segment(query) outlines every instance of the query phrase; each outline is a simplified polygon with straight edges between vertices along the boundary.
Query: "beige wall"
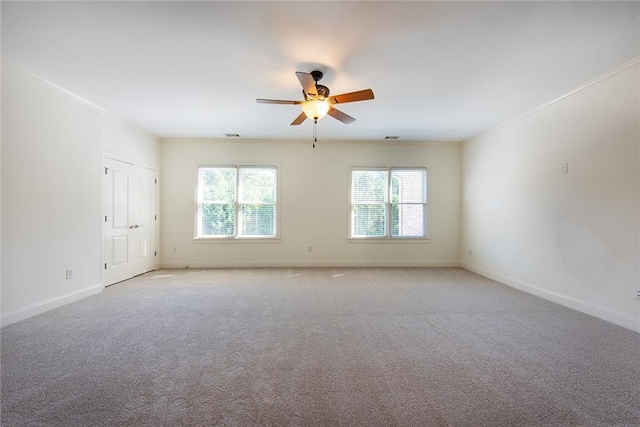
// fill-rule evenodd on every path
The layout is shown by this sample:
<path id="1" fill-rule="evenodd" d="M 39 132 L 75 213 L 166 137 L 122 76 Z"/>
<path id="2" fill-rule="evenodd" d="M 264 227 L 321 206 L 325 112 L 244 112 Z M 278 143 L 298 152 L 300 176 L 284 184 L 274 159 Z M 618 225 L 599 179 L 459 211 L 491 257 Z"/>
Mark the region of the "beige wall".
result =
<path id="1" fill-rule="evenodd" d="M 640 331 L 640 300 L 635 297 L 640 285 L 640 207 L 639 129 L 640 115 L 640 60 L 631 65 L 496 131 L 473 140 L 463 146 L 462 239 L 461 263 L 468 268 L 538 295 L 633 329 Z M 568 174 L 561 174 L 562 163 L 568 163 Z"/>
<path id="2" fill-rule="evenodd" d="M 14 66 L 3 62 L 2 77 L 2 198 L 2 314 L 3 324 L 13 318 L 20 319 L 20 313 L 35 304 L 50 302 L 62 296 L 94 291 L 101 287 L 99 263 L 101 252 L 100 220 L 101 210 L 101 175 L 100 112 Z M 65 280 L 65 271 L 69 267 L 75 272 L 73 280 Z"/>
<path id="3" fill-rule="evenodd" d="M 161 264 L 165 267 L 310 266 L 412 266 L 457 265 L 459 253 L 460 149 L 458 145 L 383 143 L 332 143 L 320 141 L 314 150 L 310 141 L 290 142 L 259 141 L 165 140 L 162 144 L 162 233 L 163 239 Z M 280 240 L 276 242 L 197 242 L 193 240 L 195 227 L 195 190 L 198 165 L 230 165 L 277 165 L 279 173 Z M 353 166 L 426 166 L 428 171 L 428 226 L 429 242 L 353 242 L 348 240 L 350 171 Z"/>
<path id="4" fill-rule="evenodd" d="M 145 157 L 145 162 L 159 164 L 159 140 L 152 135 L 120 121 L 97 107 L 9 62 L 2 61 L 2 203 L 1 318 L 3 326 L 101 291 L 103 193 L 103 148 L 123 155 Z M 66 279 L 66 269 L 73 269 L 74 279 Z"/>
<path id="5" fill-rule="evenodd" d="M 141 163 L 150 168 L 158 169 L 160 164 L 160 149 L 159 138 L 147 131 L 132 125 L 118 117 L 105 112 L 102 115 L 102 148 L 106 155 L 115 154 L 115 157 L 121 157 Z"/>

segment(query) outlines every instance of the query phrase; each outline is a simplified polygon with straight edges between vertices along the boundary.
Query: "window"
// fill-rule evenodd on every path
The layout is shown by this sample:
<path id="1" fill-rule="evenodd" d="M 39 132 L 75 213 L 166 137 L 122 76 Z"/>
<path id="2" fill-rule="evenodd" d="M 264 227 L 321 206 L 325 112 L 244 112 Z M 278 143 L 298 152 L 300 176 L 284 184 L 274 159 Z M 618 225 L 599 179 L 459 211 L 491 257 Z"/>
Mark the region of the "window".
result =
<path id="1" fill-rule="evenodd" d="M 276 196 L 277 192 L 276 181 L 277 171 L 275 167 L 269 166 L 227 166 L 223 167 L 198 167 L 198 188 L 197 237 L 257 238 L 276 237 Z"/>
<path id="2" fill-rule="evenodd" d="M 351 174 L 351 237 L 358 238 L 413 238 L 426 237 L 426 168 L 354 168 Z"/>

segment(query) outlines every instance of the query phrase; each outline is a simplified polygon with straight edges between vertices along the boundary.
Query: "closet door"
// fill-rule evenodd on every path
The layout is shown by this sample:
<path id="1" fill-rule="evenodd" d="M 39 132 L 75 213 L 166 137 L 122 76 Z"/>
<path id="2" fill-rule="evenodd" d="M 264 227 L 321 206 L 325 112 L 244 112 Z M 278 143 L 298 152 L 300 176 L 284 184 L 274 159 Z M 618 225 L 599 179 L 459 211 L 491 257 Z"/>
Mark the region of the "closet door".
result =
<path id="1" fill-rule="evenodd" d="M 104 261 L 104 271 L 103 282 L 106 286 L 152 270 L 154 266 L 156 230 L 156 184 L 155 171 L 118 160 L 107 158 L 105 162 L 105 210 Z"/>
<path id="2" fill-rule="evenodd" d="M 135 184 L 130 189 L 130 201 L 132 218 L 135 223 L 131 235 L 131 239 L 132 245 L 130 249 L 133 264 L 135 264 L 134 275 L 141 274 L 153 270 L 155 265 L 155 255 L 156 251 L 155 242 L 156 234 L 156 180 L 155 171 L 150 169 L 140 167 L 136 167 L 134 178 Z"/>

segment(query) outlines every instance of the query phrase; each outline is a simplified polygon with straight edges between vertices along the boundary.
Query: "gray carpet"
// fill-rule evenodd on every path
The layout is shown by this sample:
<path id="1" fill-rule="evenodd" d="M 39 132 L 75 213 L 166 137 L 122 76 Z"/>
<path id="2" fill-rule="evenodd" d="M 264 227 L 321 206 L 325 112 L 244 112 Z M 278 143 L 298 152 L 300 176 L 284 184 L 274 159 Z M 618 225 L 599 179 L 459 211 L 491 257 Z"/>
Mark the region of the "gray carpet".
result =
<path id="1" fill-rule="evenodd" d="M 316 269 L 166 270 L 153 272 L 107 288 L 103 293 L 1 329 L 2 426 L 48 425 L 67 426 L 211 426 L 451 426 L 640 425 L 640 335 L 636 333 L 518 291 L 458 268 L 321 268 Z"/>

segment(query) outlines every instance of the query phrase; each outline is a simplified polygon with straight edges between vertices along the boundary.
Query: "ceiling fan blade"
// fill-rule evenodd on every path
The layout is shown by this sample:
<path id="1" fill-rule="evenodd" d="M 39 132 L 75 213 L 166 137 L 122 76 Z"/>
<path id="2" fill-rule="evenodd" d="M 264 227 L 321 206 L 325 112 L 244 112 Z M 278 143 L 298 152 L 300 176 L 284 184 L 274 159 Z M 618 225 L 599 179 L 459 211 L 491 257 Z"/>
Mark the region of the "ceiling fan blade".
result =
<path id="1" fill-rule="evenodd" d="M 329 97 L 328 100 L 331 104 L 345 103 L 352 102 L 361 101 L 374 99 L 374 92 L 370 89 L 363 90 L 342 94 L 337 95 Z"/>
<path id="2" fill-rule="evenodd" d="M 332 107 L 329 108 L 328 115 L 329 115 L 340 121 L 345 124 L 349 124 L 356 120 L 352 117 L 343 112 Z"/>
<path id="3" fill-rule="evenodd" d="M 304 101 L 284 100 L 264 99 L 256 99 L 257 103 L 278 104 L 294 105 L 298 105 L 302 103 Z"/>
<path id="4" fill-rule="evenodd" d="M 314 78 L 311 74 L 302 72 L 296 72 L 296 76 L 297 76 L 306 94 L 316 97 L 318 95 Z"/>
<path id="5" fill-rule="evenodd" d="M 299 125 L 306 120 L 307 117 L 305 113 L 303 112 L 290 124 L 293 125 Z"/>

